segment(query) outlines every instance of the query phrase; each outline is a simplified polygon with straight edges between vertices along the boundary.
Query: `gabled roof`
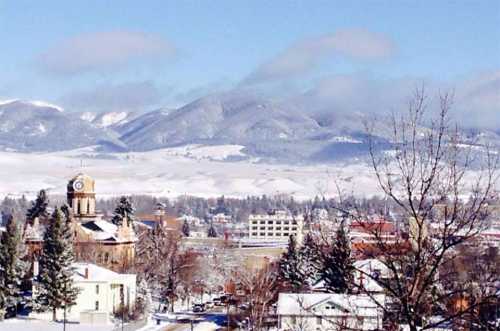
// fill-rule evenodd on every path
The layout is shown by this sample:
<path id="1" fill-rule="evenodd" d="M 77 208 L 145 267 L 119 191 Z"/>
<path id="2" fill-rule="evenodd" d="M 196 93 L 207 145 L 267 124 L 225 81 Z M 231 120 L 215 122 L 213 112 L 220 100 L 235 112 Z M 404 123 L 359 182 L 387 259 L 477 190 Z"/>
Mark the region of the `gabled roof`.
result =
<path id="1" fill-rule="evenodd" d="M 110 282 L 119 281 L 125 277 L 136 276 L 132 274 L 121 274 L 105 268 L 96 265 L 91 263 L 73 263 L 72 266 L 75 272 L 73 276 L 73 280 L 79 282 L 86 282 L 84 281 L 93 282 Z M 87 271 L 88 278 L 85 277 Z"/>
<path id="2" fill-rule="evenodd" d="M 332 293 L 279 293 L 278 306 L 277 311 L 278 315 L 296 315 L 303 316 L 314 315 L 312 316 L 320 315 L 322 316 L 339 314 L 338 310 L 331 309 L 331 311 L 325 310 L 320 311 L 318 308 L 327 303 L 328 303 L 343 310 L 342 314 L 361 316 L 370 316 L 374 317 L 379 315 L 379 311 L 377 303 L 368 296 L 364 295 L 338 294 Z M 379 303 L 385 302 L 385 295 L 377 295 L 376 298 Z"/>

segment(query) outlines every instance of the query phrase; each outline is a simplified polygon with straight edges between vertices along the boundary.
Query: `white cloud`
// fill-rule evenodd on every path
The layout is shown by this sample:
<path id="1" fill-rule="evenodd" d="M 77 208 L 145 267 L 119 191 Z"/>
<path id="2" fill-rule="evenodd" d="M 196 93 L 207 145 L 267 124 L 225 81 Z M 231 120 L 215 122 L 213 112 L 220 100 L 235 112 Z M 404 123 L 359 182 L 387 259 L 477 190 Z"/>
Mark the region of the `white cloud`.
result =
<path id="1" fill-rule="evenodd" d="M 364 60 L 382 59 L 391 56 L 395 50 L 395 45 L 389 38 L 381 34 L 361 29 L 350 29 L 346 30 L 340 30 L 332 34 L 319 37 L 303 39 L 297 42 L 269 61 L 262 64 L 243 81 L 244 84 L 250 84 L 280 80 L 292 77 L 309 72 L 328 57 L 339 56 L 346 56 L 353 59 Z"/>
<path id="2" fill-rule="evenodd" d="M 497 70 L 471 76 L 464 79 L 458 79 L 454 81 L 441 81 L 431 80 L 420 77 L 407 77 L 396 79 L 386 79 L 376 78 L 362 74 L 342 75 L 336 75 L 325 77 L 304 93 L 291 98 L 290 102 L 310 111 L 323 114 L 351 113 L 356 112 L 386 114 L 392 111 L 400 112 L 406 109 L 408 100 L 416 88 L 424 84 L 429 98 L 429 113 L 436 109 L 439 92 L 451 91 L 455 94 L 451 115 L 463 127 L 480 127 L 498 130 L 500 126 L 500 71 Z"/>
<path id="3" fill-rule="evenodd" d="M 62 76 L 71 76 L 91 72 L 106 72 L 121 69 L 136 60 L 144 60 L 162 57 L 172 57 L 175 53 L 175 49 L 173 45 L 159 36 L 130 31 L 106 31 L 79 35 L 65 40 L 55 45 L 43 53 L 38 56 L 38 63 L 42 70 L 51 74 Z"/>
<path id="4" fill-rule="evenodd" d="M 76 91 L 69 93 L 62 98 L 61 103 L 68 109 L 82 111 L 141 111 L 148 110 L 147 107 L 156 106 L 162 99 L 162 95 L 156 86 L 149 80 L 144 82 L 131 82 L 119 84 L 104 84 L 96 86 L 92 89 Z"/>
<path id="5" fill-rule="evenodd" d="M 486 72 L 469 78 L 456 87 L 456 99 L 455 106 L 460 110 L 460 114 L 464 122 L 471 126 L 485 127 L 498 130 L 500 129 L 500 70 Z"/>

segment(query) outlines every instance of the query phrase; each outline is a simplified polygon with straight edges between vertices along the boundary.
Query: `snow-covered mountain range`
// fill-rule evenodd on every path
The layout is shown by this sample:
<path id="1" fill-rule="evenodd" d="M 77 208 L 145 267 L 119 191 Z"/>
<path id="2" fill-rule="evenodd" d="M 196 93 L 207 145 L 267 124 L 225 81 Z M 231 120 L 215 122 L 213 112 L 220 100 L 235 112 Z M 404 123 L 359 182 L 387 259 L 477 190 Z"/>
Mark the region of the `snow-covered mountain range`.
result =
<path id="1" fill-rule="evenodd" d="M 101 152 L 146 151 L 196 144 L 207 145 L 232 145 L 243 146 L 244 156 L 281 162 L 323 162 L 367 155 L 367 141 L 363 125 L 363 115 L 328 112 L 317 113 L 305 107 L 287 103 L 278 103 L 253 95 L 238 93 L 227 93 L 206 96 L 177 109 L 162 109 L 141 113 L 124 111 L 95 113 L 64 110 L 60 107 L 39 101 L 31 102 L 16 100 L 0 102 L 0 151 L 45 152 L 61 151 L 96 145 Z M 464 133 L 464 142 L 477 138 L 487 142 L 499 142 L 498 133 L 490 131 L 470 130 Z M 381 144 L 390 147 L 389 139 L 380 133 L 378 138 Z"/>

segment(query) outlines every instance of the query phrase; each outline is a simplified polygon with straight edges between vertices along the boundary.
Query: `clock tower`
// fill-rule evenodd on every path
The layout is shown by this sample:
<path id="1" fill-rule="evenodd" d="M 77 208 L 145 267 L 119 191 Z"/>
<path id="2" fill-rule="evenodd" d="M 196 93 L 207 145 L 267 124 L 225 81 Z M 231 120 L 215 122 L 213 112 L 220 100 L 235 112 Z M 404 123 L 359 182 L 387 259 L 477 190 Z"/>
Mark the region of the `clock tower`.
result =
<path id="1" fill-rule="evenodd" d="M 75 218 L 80 221 L 86 218 L 96 218 L 95 209 L 95 181 L 90 176 L 80 173 L 74 177 L 68 182 L 67 189 L 67 201 Z"/>

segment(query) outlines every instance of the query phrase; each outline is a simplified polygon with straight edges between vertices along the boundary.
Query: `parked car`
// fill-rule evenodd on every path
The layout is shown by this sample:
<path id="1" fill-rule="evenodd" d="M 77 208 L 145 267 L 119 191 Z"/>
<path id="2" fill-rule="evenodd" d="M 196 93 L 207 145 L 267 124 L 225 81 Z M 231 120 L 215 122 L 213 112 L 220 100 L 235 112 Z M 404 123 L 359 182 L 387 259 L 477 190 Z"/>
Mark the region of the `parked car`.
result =
<path id="1" fill-rule="evenodd" d="M 220 298 L 214 298 L 213 301 L 214 305 L 217 306 L 222 306 L 223 304 Z"/>
<path id="2" fill-rule="evenodd" d="M 247 310 L 249 307 L 250 306 L 246 303 L 242 303 L 238 305 L 238 308 L 241 310 Z"/>
<path id="3" fill-rule="evenodd" d="M 206 309 L 205 304 L 201 303 L 197 304 L 194 304 L 193 307 L 193 312 L 198 313 L 204 312 Z"/>
<path id="4" fill-rule="evenodd" d="M 208 309 L 214 308 L 214 302 L 212 301 L 208 301 L 206 302 L 205 303 L 205 308 Z"/>

